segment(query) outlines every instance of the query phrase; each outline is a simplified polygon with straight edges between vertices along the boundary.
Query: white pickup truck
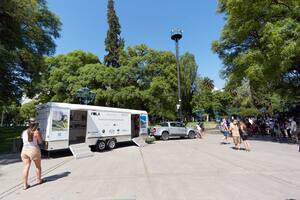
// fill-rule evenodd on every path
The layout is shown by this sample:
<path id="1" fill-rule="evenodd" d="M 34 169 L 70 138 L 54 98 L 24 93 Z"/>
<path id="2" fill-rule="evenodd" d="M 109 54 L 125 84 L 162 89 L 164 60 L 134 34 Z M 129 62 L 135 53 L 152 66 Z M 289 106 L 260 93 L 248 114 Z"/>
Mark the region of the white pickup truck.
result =
<path id="1" fill-rule="evenodd" d="M 152 135 L 157 139 L 167 140 L 171 137 L 187 137 L 190 139 L 194 139 L 196 136 L 196 132 L 194 128 L 190 127 L 186 127 L 184 123 L 178 122 L 164 122 L 159 124 L 161 125 L 159 126 L 153 127 L 151 130 L 151 135 Z"/>

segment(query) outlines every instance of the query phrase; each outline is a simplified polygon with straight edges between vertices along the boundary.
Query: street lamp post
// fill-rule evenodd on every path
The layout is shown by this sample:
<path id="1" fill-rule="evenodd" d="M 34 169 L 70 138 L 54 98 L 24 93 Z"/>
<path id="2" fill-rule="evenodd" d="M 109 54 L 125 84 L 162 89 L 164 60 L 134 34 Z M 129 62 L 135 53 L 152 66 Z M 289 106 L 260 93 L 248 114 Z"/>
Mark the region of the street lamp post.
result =
<path id="1" fill-rule="evenodd" d="M 94 92 L 90 91 L 90 89 L 86 87 L 85 87 L 83 88 L 82 88 L 78 90 L 76 95 L 78 95 L 76 96 L 80 99 L 80 103 L 82 103 L 86 105 L 87 105 L 92 102 L 94 102 L 94 101 L 96 94 Z"/>
<path id="2" fill-rule="evenodd" d="M 181 76 L 180 72 L 179 55 L 179 41 L 182 37 L 182 30 L 178 29 L 179 28 L 175 28 L 171 30 L 171 39 L 175 41 L 176 51 L 176 61 L 177 69 L 178 87 L 178 101 L 177 108 L 179 116 L 180 121 L 182 122 L 182 116 L 181 99 L 181 88 L 180 84 Z"/>

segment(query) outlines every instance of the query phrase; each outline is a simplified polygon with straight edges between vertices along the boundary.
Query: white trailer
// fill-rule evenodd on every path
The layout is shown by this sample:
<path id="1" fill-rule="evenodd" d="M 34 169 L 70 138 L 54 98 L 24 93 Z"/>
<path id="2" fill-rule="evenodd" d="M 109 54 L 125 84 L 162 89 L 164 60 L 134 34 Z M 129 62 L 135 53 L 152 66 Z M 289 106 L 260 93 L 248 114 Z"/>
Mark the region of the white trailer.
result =
<path id="1" fill-rule="evenodd" d="M 70 148 L 76 158 L 75 148 L 76 146 L 80 148 L 94 146 L 96 150 L 101 151 L 105 149 L 114 149 L 117 142 L 131 141 L 131 140 L 140 145 L 139 141 L 144 141 L 143 139 L 148 133 L 148 115 L 146 111 L 96 106 L 61 103 L 51 102 L 37 106 L 37 119 L 44 141 L 42 147 L 43 150 L 50 151 Z"/>

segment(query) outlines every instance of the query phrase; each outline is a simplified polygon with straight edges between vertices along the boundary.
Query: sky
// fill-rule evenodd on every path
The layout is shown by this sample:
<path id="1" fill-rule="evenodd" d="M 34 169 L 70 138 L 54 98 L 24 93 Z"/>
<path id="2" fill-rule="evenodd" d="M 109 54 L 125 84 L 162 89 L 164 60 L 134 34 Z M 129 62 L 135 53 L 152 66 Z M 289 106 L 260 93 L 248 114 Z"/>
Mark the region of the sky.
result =
<path id="1" fill-rule="evenodd" d="M 222 61 L 211 51 L 211 44 L 213 40 L 218 40 L 225 22 L 224 17 L 216 12 L 218 0 L 120 0 L 115 0 L 115 9 L 121 25 L 121 35 L 125 40 L 126 47 L 141 44 L 145 44 L 151 48 L 158 50 L 175 52 L 175 44 L 170 38 L 170 32 L 172 28 L 179 28 L 183 30 L 183 37 L 180 41 L 180 54 L 187 52 L 191 52 L 195 56 L 198 67 L 198 74 L 208 77 L 214 81 L 215 87 L 220 89 L 224 87 L 225 81 L 220 78 L 219 74 L 222 67 Z M 48 0 L 48 7 L 52 11 L 61 19 L 62 25 L 61 37 L 56 40 L 56 54 L 64 54 L 79 49 L 90 52 L 97 55 L 102 62 L 105 55 L 106 55 L 104 43 L 108 27 L 106 15 L 107 13 L 107 0 Z"/>

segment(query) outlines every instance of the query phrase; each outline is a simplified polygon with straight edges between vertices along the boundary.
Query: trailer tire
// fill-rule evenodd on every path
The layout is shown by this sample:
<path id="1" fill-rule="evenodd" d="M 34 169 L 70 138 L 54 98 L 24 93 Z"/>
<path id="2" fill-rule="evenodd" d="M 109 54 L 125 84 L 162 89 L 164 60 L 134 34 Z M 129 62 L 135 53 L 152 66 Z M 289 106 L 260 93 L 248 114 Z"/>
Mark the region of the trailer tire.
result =
<path id="1" fill-rule="evenodd" d="M 110 150 L 115 148 L 116 146 L 116 141 L 113 137 L 113 139 L 108 140 L 106 144 L 107 148 Z"/>
<path id="2" fill-rule="evenodd" d="M 164 131 L 161 136 L 161 139 L 165 141 L 169 139 L 169 133 L 166 131 Z"/>
<path id="3" fill-rule="evenodd" d="M 99 152 L 104 150 L 106 146 L 105 141 L 101 140 L 99 140 L 96 145 L 96 150 L 99 151 Z"/>
<path id="4" fill-rule="evenodd" d="M 196 134 L 195 133 L 194 131 L 189 131 L 188 136 L 189 139 L 195 139 Z"/>

